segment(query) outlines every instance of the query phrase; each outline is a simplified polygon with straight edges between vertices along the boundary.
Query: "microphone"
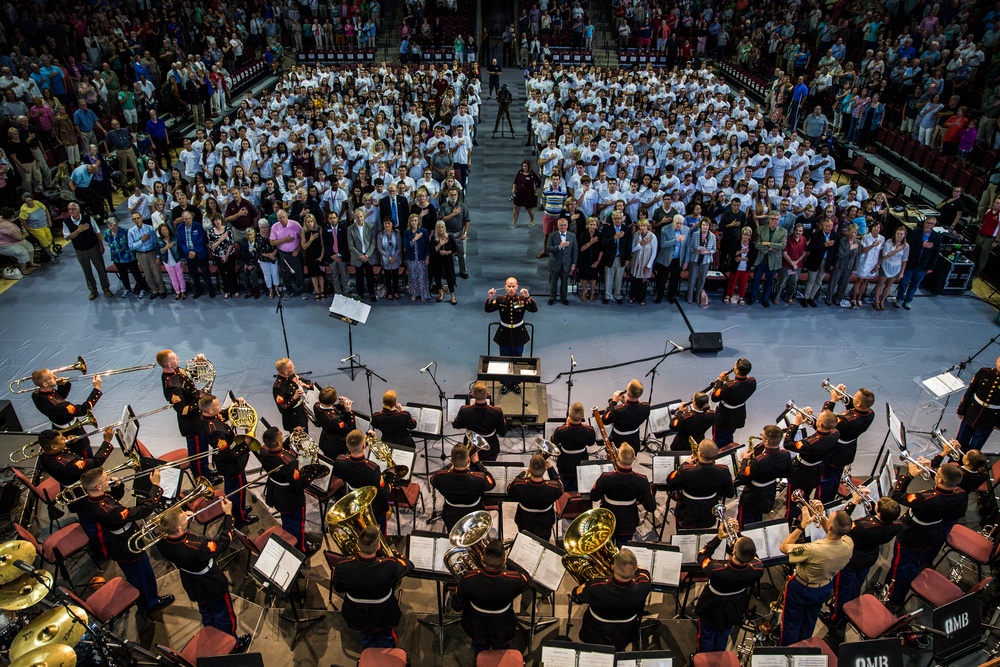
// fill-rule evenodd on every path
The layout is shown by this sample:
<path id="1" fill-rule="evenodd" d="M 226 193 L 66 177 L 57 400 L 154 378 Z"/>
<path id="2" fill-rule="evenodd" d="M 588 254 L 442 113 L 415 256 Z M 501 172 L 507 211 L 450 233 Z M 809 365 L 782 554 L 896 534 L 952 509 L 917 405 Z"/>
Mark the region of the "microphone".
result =
<path id="1" fill-rule="evenodd" d="M 346 363 L 352 360 L 354 360 L 358 358 L 358 354 L 353 354 L 348 357 L 340 360 L 341 363 Z"/>
<path id="2" fill-rule="evenodd" d="M 680 345 L 673 341 L 669 339 L 666 341 L 675 347 L 677 351 L 683 352 L 684 348 Z"/>
<path id="3" fill-rule="evenodd" d="M 12 563 L 16 568 L 26 573 L 33 574 L 38 571 L 32 564 L 20 559 L 15 559 Z"/>
<path id="4" fill-rule="evenodd" d="M 432 361 L 419 370 L 420 373 L 424 373 L 432 366 L 436 363 L 436 361 Z"/>
<path id="5" fill-rule="evenodd" d="M 575 368 L 577 365 L 577 361 L 576 363 L 574 355 L 571 355 L 571 367 Z"/>

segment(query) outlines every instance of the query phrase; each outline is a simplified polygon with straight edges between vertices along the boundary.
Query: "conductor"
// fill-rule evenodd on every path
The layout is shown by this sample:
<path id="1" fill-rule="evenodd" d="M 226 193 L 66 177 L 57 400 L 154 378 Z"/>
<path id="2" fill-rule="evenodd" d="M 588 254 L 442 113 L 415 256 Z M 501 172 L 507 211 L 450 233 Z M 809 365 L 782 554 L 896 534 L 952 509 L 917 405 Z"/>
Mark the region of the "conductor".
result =
<path id="1" fill-rule="evenodd" d="M 538 306 L 526 289 L 520 289 L 516 278 L 510 276 L 505 283 L 505 293 L 497 297 L 497 291 L 491 288 L 488 292 L 484 311 L 488 313 L 500 311 L 500 325 L 493 339 L 498 346 L 500 356 L 522 357 L 525 344 L 529 341 L 530 337 L 524 325 L 524 312 L 537 312 Z M 518 383 L 502 383 L 501 394 L 505 394 L 511 391 L 520 395 L 521 389 Z"/>

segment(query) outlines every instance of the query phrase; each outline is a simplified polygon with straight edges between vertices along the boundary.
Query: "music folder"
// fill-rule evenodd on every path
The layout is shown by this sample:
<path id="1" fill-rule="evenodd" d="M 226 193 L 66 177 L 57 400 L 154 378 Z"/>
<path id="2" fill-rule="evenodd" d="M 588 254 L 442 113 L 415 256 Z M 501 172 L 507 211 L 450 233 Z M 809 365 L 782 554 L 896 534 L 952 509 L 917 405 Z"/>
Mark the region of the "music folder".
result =
<path id="1" fill-rule="evenodd" d="M 682 565 L 682 558 L 681 549 L 676 546 L 654 542 L 647 543 L 632 541 L 626 545 L 635 555 L 639 567 L 649 571 L 653 586 L 678 588 Z"/>
<path id="2" fill-rule="evenodd" d="M 606 460 L 590 460 L 581 462 L 577 468 L 578 489 L 581 495 L 589 497 L 589 493 L 593 488 L 597 478 L 606 472 L 612 472 L 615 465 Z"/>
<path id="3" fill-rule="evenodd" d="M 305 555 L 294 546 L 290 545 L 275 535 L 271 535 L 252 567 L 252 571 L 266 582 L 286 594 L 305 560 Z"/>
<path id="4" fill-rule="evenodd" d="M 507 461 L 482 461 L 483 465 L 489 473 L 493 476 L 495 483 L 495 487 L 484 494 L 490 496 L 506 495 L 507 491 L 507 487 L 518 475 L 526 470 L 527 466 L 525 463 L 518 461 L 513 462 Z"/>
<path id="5" fill-rule="evenodd" d="M 818 648 L 756 647 L 751 657 L 751 667 L 828 667 L 828 657 Z"/>
<path id="6" fill-rule="evenodd" d="M 532 580 L 546 589 L 553 592 L 557 591 L 562 581 L 565 570 L 562 564 L 562 557 L 565 551 L 529 533 L 522 531 L 516 537 L 513 545 L 508 555 L 509 559 L 524 569 Z"/>
<path id="7" fill-rule="evenodd" d="M 316 465 L 320 465 L 327 469 L 329 473 L 323 477 L 314 480 L 310 483 L 308 488 L 320 495 L 325 495 L 329 490 L 333 477 L 332 471 L 333 469 L 333 461 L 321 453 L 317 459 L 299 459 L 300 471 L 304 463 Z"/>
<path id="8" fill-rule="evenodd" d="M 620 652 L 615 654 L 615 667 L 672 667 L 672 654 L 668 651 L 663 650 L 659 651 L 651 651 L 634 651 Z"/>
<path id="9" fill-rule="evenodd" d="M 838 652 L 838 662 L 847 665 L 876 665 L 880 667 L 903 667 L 903 656 L 898 637 L 891 638 L 841 643 Z"/>
<path id="10" fill-rule="evenodd" d="M 757 547 L 758 557 L 761 561 L 769 561 L 777 559 L 783 559 L 787 560 L 787 556 L 780 551 L 780 545 L 787 537 L 790 531 L 786 519 L 777 519 L 753 524 L 746 524 L 740 532 L 743 536 L 751 538 Z M 826 534 L 820 529 L 820 539 Z"/>
<path id="11" fill-rule="evenodd" d="M 717 535 L 717 531 L 713 529 L 680 529 L 672 536 L 670 544 L 680 549 L 682 556 L 682 565 L 687 566 L 698 566 L 698 555 L 703 547 Z M 723 540 L 711 556 L 715 559 L 725 558 L 725 540 Z"/>
<path id="12" fill-rule="evenodd" d="M 444 554 L 453 546 L 447 536 L 427 531 L 415 530 L 407 538 L 407 556 L 417 570 L 442 574 L 450 574 L 444 563 Z"/>
<path id="13" fill-rule="evenodd" d="M 403 445 L 385 442 L 391 452 L 394 465 L 402 465 L 408 468 L 407 474 L 402 480 L 408 482 L 412 477 L 416 453 L 415 448 Z M 376 463 L 383 473 L 388 467 L 385 461 L 375 458 L 369 450 L 368 458 Z"/>
<path id="14" fill-rule="evenodd" d="M 542 647 L 541 663 L 542 667 L 615 667 L 615 655 L 614 648 L 610 646 L 585 644 L 562 641 L 552 641 Z"/>
<path id="15" fill-rule="evenodd" d="M 431 438 L 437 438 L 441 436 L 443 425 L 443 413 L 440 407 L 434 405 L 430 405 L 415 403 L 410 403 L 406 405 L 400 405 L 401 410 L 409 412 L 411 416 L 416 422 L 416 427 L 413 431 L 413 435 L 420 437 Z"/>
<path id="16" fill-rule="evenodd" d="M 672 432 L 670 425 L 675 412 L 678 406 L 682 404 L 681 399 L 676 400 L 651 406 L 648 420 L 650 431 L 659 438 Z"/>
<path id="17" fill-rule="evenodd" d="M 670 474 L 677 468 L 690 458 L 690 454 L 682 453 L 673 453 L 659 454 L 652 457 L 652 476 L 651 481 L 656 485 L 665 485 Z"/>

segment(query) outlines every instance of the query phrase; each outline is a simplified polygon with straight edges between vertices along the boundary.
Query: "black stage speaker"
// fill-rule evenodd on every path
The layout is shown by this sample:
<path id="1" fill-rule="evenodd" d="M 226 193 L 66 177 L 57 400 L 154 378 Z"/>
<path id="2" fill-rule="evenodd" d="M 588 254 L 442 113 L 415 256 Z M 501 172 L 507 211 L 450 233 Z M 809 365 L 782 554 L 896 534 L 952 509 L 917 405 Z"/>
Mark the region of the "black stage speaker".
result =
<path id="1" fill-rule="evenodd" d="M 248 654 L 243 654 L 219 656 L 203 657 L 198 658 L 197 663 L 197 667 L 265 667 L 261 653 L 250 653 Z"/>
<path id="2" fill-rule="evenodd" d="M 723 350 L 722 332 L 693 332 L 689 335 L 690 351 L 694 353 L 710 353 L 719 352 Z"/>
<path id="3" fill-rule="evenodd" d="M 22 431 L 22 426 L 12 405 L 9 400 L 0 400 L 0 431 Z"/>

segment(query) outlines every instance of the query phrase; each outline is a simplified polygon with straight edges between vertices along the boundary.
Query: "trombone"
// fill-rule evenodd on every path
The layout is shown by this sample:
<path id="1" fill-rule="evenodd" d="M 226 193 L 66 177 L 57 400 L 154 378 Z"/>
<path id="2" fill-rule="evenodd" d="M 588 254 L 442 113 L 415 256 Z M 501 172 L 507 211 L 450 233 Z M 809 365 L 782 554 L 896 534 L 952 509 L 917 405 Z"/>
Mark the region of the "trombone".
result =
<path id="1" fill-rule="evenodd" d="M 946 437 L 941 429 L 933 429 L 930 433 L 932 437 L 936 440 L 943 449 L 945 453 L 959 461 L 963 458 L 963 452 L 960 446 L 954 441 Z"/>
<path id="2" fill-rule="evenodd" d="M 825 390 L 835 393 L 839 396 L 839 400 L 843 401 L 846 406 L 850 406 L 853 399 L 846 391 L 840 389 L 831 383 L 828 378 L 821 383 L 821 387 Z"/>
<path id="3" fill-rule="evenodd" d="M 19 464 L 41 455 L 42 451 L 38 439 L 23 445 L 20 449 L 15 451 L 10 454 L 10 461 L 15 464 Z M 85 415 L 64 428 L 58 429 L 58 433 L 63 434 L 86 425 L 98 426 L 96 418 L 90 410 Z"/>
<path id="4" fill-rule="evenodd" d="M 56 497 L 55 502 L 62 506 L 67 506 L 75 502 L 82 500 L 87 497 L 87 493 L 83 489 L 82 482 L 78 481 L 63 488 Z M 141 461 L 138 453 L 134 452 L 126 456 L 126 462 L 106 472 L 109 478 L 115 473 L 128 469 L 139 471 L 141 468 Z"/>
<path id="5" fill-rule="evenodd" d="M 556 459 L 561 453 L 560 448 L 554 443 L 539 436 L 534 437 L 534 443 L 537 449 L 537 453 L 542 455 L 546 459 Z"/>
<path id="6" fill-rule="evenodd" d="M 935 476 L 936 472 L 935 470 L 921 463 L 906 450 L 901 450 L 899 456 L 901 461 L 913 465 L 922 471 L 922 477 L 926 480 L 930 480 Z"/>
<path id="7" fill-rule="evenodd" d="M 803 417 L 805 422 L 811 426 L 815 427 L 816 423 L 816 416 L 806 411 L 811 409 L 806 407 L 806 410 L 798 408 L 795 404 L 793 400 L 789 400 L 786 404 L 786 413 L 790 412 L 804 416 Z"/>
<path id="8" fill-rule="evenodd" d="M 122 368 L 108 370 L 78 377 L 77 380 L 88 378 L 100 377 L 127 373 L 141 371 L 150 370 L 156 367 L 156 363 L 152 363 Z M 12 381 L 9 385 L 10 392 L 16 394 L 29 393 L 35 390 L 32 386 L 22 388 L 22 385 L 32 380 L 30 375 Z M 69 370 L 78 370 L 84 373 L 86 372 L 86 364 L 81 356 L 77 363 L 69 366 L 53 370 L 53 373 Z M 58 377 L 55 379 L 68 379 Z"/>

